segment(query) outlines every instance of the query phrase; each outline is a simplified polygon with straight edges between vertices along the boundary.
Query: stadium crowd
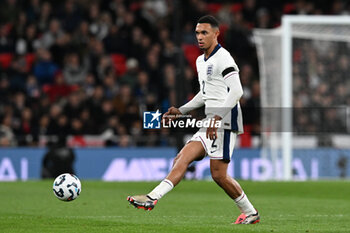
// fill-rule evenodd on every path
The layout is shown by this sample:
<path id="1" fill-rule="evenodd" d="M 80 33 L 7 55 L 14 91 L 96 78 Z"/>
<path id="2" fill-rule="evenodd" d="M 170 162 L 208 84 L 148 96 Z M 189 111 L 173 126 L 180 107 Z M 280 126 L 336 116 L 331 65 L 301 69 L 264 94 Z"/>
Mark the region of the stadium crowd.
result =
<path id="1" fill-rule="evenodd" d="M 347 108 L 350 104 L 350 81 L 348 77 L 350 70 L 350 59 L 349 61 L 350 48 L 349 43 L 344 42 L 322 41 L 317 41 L 302 39 L 295 39 L 293 51 L 293 87 L 294 122 L 294 130 L 299 133 L 331 133 L 346 134 L 350 129 L 348 128 Z"/>
<path id="2" fill-rule="evenodd" d="M 190 99 L 198 90 L 197 78 L 194 63 L 196 57 L 199 53 L 193 31 L 196 22 L 200 16 L 210 13 L 218 17 L 222 24 L 221 28 L 220 43 L 229 50 L 239 65 L 241 81 L 244 89 L 244 95 L 241 101 L 243 107 L 260 107 L 257 58 L 251 32 L 254 27 L 263 28 L 271 28 L 279 26 L 282 14 L 341 14 L 349 12 L 349 5 L 344 1 L 303 1 L 267 1 L 243 0 L 232 3 L 228 1 L 214 1 L 192 0 L 185 1 L 155 0 L 96 0 L 92 1 L 74 0 L 54 0 L 50 1 L 36 0 L 3 0 L 0 4 L 0 146 L 34 146 L 38 144 L 40 137 L 51 135 L 105 135 L 119 136 L 117 141 L 106 140 L 108 145 L 125 146 L 137 145 L 152 146 L 173 145 L 169 130 L 143 130 L 142 113 L 147 110 L 165 109 L 173 105 L 178 106 Z M 258 132 L 259 122 L 254 116 L 245 116 L 245 124 Z M 177 98 L 178 92 L 184 92 L 183 99 Z M 179 81 L 184 82 L 181 90 L 177 85 Z"/>

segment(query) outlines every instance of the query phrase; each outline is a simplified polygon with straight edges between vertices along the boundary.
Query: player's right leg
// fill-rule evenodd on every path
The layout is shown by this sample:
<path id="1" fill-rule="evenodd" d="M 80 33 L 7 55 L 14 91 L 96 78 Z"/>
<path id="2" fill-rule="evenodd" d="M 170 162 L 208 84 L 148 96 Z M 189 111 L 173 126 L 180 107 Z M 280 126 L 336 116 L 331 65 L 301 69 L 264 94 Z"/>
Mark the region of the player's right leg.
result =
<path id="1" fill-rule="evenodd" d="M 196 160 L 200 160 L 205 156 L 206 152 L 201 142 L 197 141 L 192 141 L 187 143 L 184 147 L 178 154 L 174 160 L 173 166 L 170 172 L 166 178 L 156 187 L 148 194 L 146 195 L 128 196 L 127 199 L 129 203 L 133 205 L 137 208 L 141 208 L 147 210 L 152 210 L 157 203 L 160 198 L 170 191 L 181 181 L 185 174 L 189 164 Z"/>

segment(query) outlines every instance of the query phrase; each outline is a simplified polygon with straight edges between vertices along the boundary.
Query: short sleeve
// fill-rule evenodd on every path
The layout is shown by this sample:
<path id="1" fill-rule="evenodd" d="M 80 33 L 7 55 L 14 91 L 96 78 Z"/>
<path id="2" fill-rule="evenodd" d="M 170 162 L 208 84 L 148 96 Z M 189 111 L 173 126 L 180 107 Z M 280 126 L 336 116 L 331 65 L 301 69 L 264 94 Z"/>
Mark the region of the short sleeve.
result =
<path id="1" fill-rule="evenodd" d="M 227 74 L 235 71 L 238 72 L 239 72 L 239 69 L 236 63 L 228 51 L 224 51 L 222 55 L 222 59 L 220 59 L 218 66 L 219 66 L 219 70 L 220 74 L 224 77 Z"/>

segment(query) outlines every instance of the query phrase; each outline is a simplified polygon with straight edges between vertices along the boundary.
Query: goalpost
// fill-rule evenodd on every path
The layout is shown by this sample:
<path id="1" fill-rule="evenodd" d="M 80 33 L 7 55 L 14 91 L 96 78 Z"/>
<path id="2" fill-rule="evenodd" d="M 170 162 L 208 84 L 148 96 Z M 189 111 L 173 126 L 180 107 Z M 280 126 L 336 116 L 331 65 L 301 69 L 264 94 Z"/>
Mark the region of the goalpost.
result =
<path id="1" fill-rule="evenodd" d="M 328 54 L 333 54 L 339 52 L 344 59 L 350 58 L 350 16 L 293 16 L 287 15 L 282 17 L 282 24 L 280 28 L 267 30 L 268 29 L 254 29 L 254 36 L 257 47 L 260 73 L 262 118 L 261 123 L 262 144 L 261 157 L 270 160 L 274 167 L 272 178 L 275 179 L 292 180 L 293 135 L 297 128 L 300 120 L 297 116 L 293 115 L 293 107 L 313 107 L 312 102 L 308 99 L 313 99 L 313 95 L 318 95 L 318 85 L 323 85 L 325 81 L 320 78 L 317 69 L 325 69 L 333 67 L 338 64 L 317 64 L 325 58 L 330 63 L 337 63 L 337 54 L 333 60 L 327 58 Z M 305 81 L 305 90 L 300 91 L 300 80 Z M 349 82 L 349 80 L 338 80 L 337 82 Z M 313 133 L 318 132 L 317 125 Z M 331 72 L 338 73 L 337 69 Z M 346 106 L 346 103 L 337 103 L 340 104 Z M 300 101 L 300 95 L 304 97 Z M 308 129 L 304 131 L 308 134 Z"/>

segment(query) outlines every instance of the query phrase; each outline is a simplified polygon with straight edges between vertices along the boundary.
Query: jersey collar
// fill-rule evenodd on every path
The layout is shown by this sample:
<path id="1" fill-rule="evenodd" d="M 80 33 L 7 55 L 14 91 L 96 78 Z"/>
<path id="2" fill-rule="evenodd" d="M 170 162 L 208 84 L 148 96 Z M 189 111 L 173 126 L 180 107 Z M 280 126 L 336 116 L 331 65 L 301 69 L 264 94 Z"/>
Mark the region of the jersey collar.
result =
<path id="1" fill-rule="evenodd" d="M 218 51 L 221 47 L 221 46 L 218 42 L 218 44 L 211 53 L 206 60 L 205 55 L 204 56 L 204 61 L 206 61 Z"/>

